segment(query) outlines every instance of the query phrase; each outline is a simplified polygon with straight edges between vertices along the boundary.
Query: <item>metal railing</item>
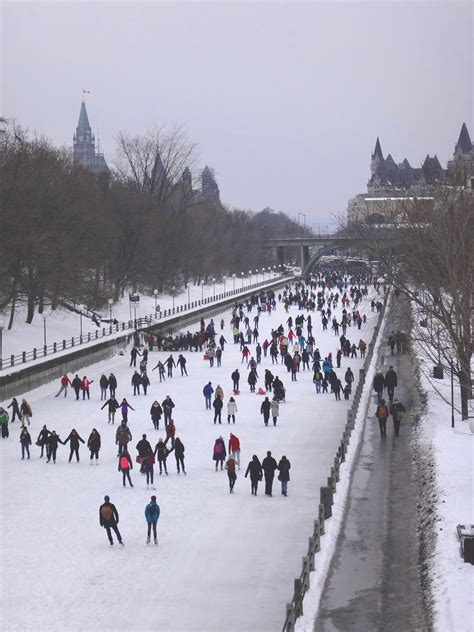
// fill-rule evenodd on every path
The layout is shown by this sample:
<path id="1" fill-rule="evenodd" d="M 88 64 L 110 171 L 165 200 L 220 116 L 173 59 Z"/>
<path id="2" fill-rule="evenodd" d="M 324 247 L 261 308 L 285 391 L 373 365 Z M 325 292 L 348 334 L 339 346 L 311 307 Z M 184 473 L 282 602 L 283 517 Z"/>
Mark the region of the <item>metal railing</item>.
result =
<path id="1" fill-rule="evenodd" d="M 116 324 L 111 324 L 86 334 L 73 337 L 35 348 L 29 351 L 23 351 L 18 354 L 13 354 L 5 358 L 0 358 L 0 371 L 9 368 L 13 368 L 40 359 L 46 359 L 55 354 L 83 345 L 89 344 L 117 334 L 121 332 L 146 328 L 180 315 L 197 311 L 203 306 L 218 302 L 233 296 L 237 297 L 250 291 L 259 288 L 263 289 L 276 283 L 293 278 L 288 275 L 280 275 L 271 279 L 244 286 L 201 299 L 185 303 L 168 309 L 157 311 L 147 316 L 120 322 Z"/>

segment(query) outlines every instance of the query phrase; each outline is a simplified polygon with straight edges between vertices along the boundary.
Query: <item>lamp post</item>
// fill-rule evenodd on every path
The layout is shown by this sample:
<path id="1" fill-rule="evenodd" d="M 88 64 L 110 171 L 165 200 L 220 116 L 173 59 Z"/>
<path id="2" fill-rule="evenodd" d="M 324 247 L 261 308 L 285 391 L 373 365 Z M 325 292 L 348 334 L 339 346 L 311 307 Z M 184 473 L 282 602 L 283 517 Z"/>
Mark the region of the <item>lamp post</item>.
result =
<path id="1" fill-rule="evenodd" d="M 4 318 L 0 316 L 0 372 L 3 368 L 3 363 L 2 365 L 3 359 L 3 331 L 5 324 Z"/>
<path id="2" fill-rule="evenodd" d="M 450 361 L 451 384 L 451 427 L 453 428 L 455 427 L 454 412 L 454 366 L 452 358 Z M 0 355 L 1 357 L 1 352 Z"/>
<path id="3" fill-rule="evenodd" d="M 110 320 L 109 328 L 109 332 L 111 335 L 112 331 L 112 309 L 113 299 L 111 298 L 108 299 L 109 309 L 109 322 Z"/>
<path id="4" fill-rule="evenodd" d="M 190 304 L 190 287 L 188 282 L 187 292 L 188 294 L 188 307 Z"/>
<path id="5" fill-rule="evenodd" d="M 223 279 L 223 284 L 224 294 L 226 290 L 226 277 L 224 274 Z"/>
<path id="6" fill-rule="evenodd" d="M 249 277 L 250 281 L 249 282 L 251 286 L 252 280 L 252 270 L 249 270 Z"/>
<path id="7" fill-rule="evenodd" d="M 202 296 L 201 300 L 203 301 L 204 285 L 204 280 L 202 280 L 201 283 L 201 296 Z"/>
<path id="8" fill-rule="evenodd" d="M 174 284 L 172 287 L 172 301 L 173 311 L 174 313 L 175 305 L 175 293 L 176 287 Z"/>
<path id="9" fill-rule="evenodd" d="M 215 285 L 216 279 L 214 276 L 212 280 L 213 282 L 213 298 L 215 298 Z"/>
<path id="10" fill-rule="evenodd" d="M 153 292 L 155 303 L 155 315 L 157 311 L 157 302 L 158 290 L 156 289 L 154 289 Z"/>
<path id="11" fill-rule="evenodd" d="M 46 328 L 46 318 L 47 318 L 46 314 L 43 313 L 42 315 L 43 321 L 43 329 L 44 347 L 48 346 L 47 345 Z"/>
<path id="12" fill-rule="evenodd" d="M 258 274 L 259 276 L 259 269 L 257 269 L 255 270 L 257 278 L 257 284 L 259 280 Z"/>
<path id="13" fill-rule="evenodd" d="M 242 287 L 243 289 L 244 281 L 244 272 L 241 272 L 241 275 Z"/>
<path id="14" fill-rule="evenodd" d="M 233 290 L 235 293 L 235 284 L 236 274 L 234 273 L 232 274 L 233 284 Z"/>

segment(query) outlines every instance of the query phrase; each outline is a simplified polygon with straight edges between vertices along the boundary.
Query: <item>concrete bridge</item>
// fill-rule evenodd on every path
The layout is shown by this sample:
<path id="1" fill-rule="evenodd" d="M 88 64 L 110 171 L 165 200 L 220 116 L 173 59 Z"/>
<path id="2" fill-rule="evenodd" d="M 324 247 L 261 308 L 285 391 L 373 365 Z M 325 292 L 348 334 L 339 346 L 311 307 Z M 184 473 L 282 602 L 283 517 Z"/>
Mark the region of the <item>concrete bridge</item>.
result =
<path id="1" fill-rule="evenodd" d="M 358 251 L 373 252 L 373 239 L 371 240 L 359 237 L 348 237 L 331 235 L 323 236 L 269 239 L 263 241 L 263 248 L 274 250 L 277 260 L 279 264 L 285 264 L 285 248 L 298 248 L 300 251 L 300 256 L 302 275 L 308 275 L 320 258 L 335 249 L 357 249 Z M 377 236 L 377 241 L 385 241 L 390 248 L 394 240 L 386 236 Z"/>

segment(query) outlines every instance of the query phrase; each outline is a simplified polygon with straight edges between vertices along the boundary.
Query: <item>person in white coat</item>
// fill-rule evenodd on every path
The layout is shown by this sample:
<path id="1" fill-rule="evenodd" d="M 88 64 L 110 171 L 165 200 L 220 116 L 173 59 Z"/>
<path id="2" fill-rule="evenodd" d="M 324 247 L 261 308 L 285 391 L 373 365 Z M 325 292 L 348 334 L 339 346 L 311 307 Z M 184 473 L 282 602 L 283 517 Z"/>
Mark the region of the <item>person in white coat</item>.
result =
<path id="1" fill-rule="evenodd" d="M 278 400 L 272 400 L 271 403 L 271 413 L 273 421 L 273 425 L 276 426 L 278 415 L 279 417 L 279 404 Z"/>
<path id="2" fill-rule="evenodd" d="M 235 425 L 235 415 L 237 411 L 237 406 L 234 398 L 232 397 L 231 396 L 227 404 L 227 416 L 228 424 L 230 424 L 230 421 L 232 417 L 232 421 Z"/>

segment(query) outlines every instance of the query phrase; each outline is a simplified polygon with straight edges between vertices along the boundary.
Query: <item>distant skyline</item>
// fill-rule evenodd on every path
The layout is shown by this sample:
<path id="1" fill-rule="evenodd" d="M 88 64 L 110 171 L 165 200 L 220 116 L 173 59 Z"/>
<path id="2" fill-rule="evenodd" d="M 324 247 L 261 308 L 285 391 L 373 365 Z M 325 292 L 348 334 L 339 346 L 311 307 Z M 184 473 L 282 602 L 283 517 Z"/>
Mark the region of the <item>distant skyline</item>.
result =
<path id="1" fill-rule="evenodd" d="M 223 203 L 236 208 L 283 210 L 295 219 L 302 212 L 315 230 L 332 222 L 331 215 L 344 212 L 349 198 L 366 190 L 371 153 L 378 135 L 385 156 L 390 152 L 397 163 L 407 157 L 413 167 L 420 166 L 427 154 L 437 154 L 443 167 L 451 157 L 463 121 L 473 137 L 473 8 L 471 2 L 216 2 L 212 3 L 192 2 L 61 2 L 3 2 L 1 6 L 1 114 L 51 139 L 54 144 L 71 147 L 84 88 L 92 93 L 85 95 L 89 119 L 110 167 L 114 162 L 114 138 L 119 131 L 142 133 L 154 126 L 181 124 L 198 147 L 200 169 L 206 164 L 214 169 Z"/>

